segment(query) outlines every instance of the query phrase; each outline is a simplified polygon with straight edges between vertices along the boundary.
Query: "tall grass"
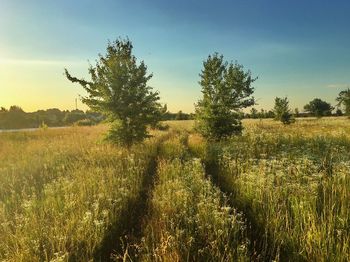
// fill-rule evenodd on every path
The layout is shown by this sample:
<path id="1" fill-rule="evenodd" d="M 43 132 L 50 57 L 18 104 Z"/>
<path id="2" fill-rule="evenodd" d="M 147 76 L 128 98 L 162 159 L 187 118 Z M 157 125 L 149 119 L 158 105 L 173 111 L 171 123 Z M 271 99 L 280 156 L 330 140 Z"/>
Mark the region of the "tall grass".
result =
<path id="1" fill-rule="evenodd" d="M 225 199 L 220 190 L 212 185 L 211 181 L 206 179 L 202 165 L 199 159 L 193 159 L 189 157 L 186 146 L 187 140 L 185 135 L 180 135 L 167 141 L 161 146 L 160 155 L 161 159 L 158 166 L 157 181 L 151 198 L 147 223 L 144 232 L 144 237 L 141 247 L 140 261 L 247 261 L 246 251 L 247 243 L 245 236 L 245 228 L 240 214 L 225 204 Z"/>
<path id="2" fill-rule="evenodd" d="M 244 134 L 219 143 L 206 141 L 192 130 L 193 121 L 169 122 L 170 131 L 153 131 L 154 137 L 129 149 L 125 149 L 103 143 L 100 138 L 106 127 L 77 127 L 64 129 L 0 134 L 0 261 L 104 261 L 109 259 L 112 252 L 116 259 L 147 261 L 244 261 L 252 260 L 269 261 L 350 261 L 350 122 L 345 119 L 328 118 L 324 119 L 302 119 L 287 127 L 270 120 L 244 120 Z"/>
<path id="3" fill-rule="evenodd" d="M 350 123 L 343 120 L 334 120 L 325 124 L 313 120 L 309 122 L 299 121 L 296 126 L 303 126 L 302 131 L 293 126 L 289 128 L 267 121 L 263 122 L 259 121 L 249 123 L 243 136 L 234 138 L 223 143 L 205 143 L 199 136 L 194 136 L 189 143 L 192 150 L 202 157 L 208 166 L 208 170 L 222 190 L 231 194 L 231 203 L 246 215 L 253 228 L 251 236 L 257 243 L 254 248 L 260 253 L 255 255 L 255 259 L 268 260 L 274 259 L 284 261 L 350 261 L 350 183 L 350 157 L 348 153 L 350 149 L 350 141 L 348 135 L 344 134 L 344 130 L 349 130 Z"/>
<path id="4" fill-rule="evenodd" d="M 49 130 L 30 133 L 1 134 L 0 141 L 8 150 L 2 149 L 0 157 L 2 161 L 0 172 L 1 185 L 0 228 L 0 260 L 13 261 L 80 261 L 99 260 L 107 254 L 103 254 L 106 244 L 115 247 L 117 243 L 108 242 L 108 240 L 117 239 L 122 233 L 128 222 L 126 218 L 132 217 L 134 207 L 139 200 L 147 170 L 151 162 L 156 156 L 160 136 L 154 138 L 129 150 L 124 149 L 100 143 L 96 143 L 101 135 L 101 128 L 83 128 L 79 127 L 65 130 Z"/>

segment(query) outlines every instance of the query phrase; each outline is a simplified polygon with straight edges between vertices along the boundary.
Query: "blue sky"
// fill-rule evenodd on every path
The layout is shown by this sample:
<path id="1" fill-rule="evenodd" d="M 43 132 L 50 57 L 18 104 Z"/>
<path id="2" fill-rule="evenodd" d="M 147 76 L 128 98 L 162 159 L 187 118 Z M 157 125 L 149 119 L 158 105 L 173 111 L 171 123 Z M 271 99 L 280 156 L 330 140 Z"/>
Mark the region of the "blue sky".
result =
<path id="1" fill-rule="evenodd" d="M 335 105 L 334 99 L 340 91 L 350 85 L 350 14 L 350 1 L 309 1 L 263 0 L 220 1 L 138 1 L 87 1 L 0 0 L 0 106 L 20 105 L 27 111 L 55 107 L 66 109 L 74 109 L 74 101 L 78 94 L 84 95 L 84 91 L 79 87 L 68 82 L 63 75 L 63 68 L 67 67 L 74 75 L 87 77 L 88 59 L 92 62 L 96 59 L 98 53 L 104 53 L 108 39 L 113 40 L 119 36 L 124 37 L 128 36 L 134 45 L 135 56 L 145 61 L 154 76 L 149 84 L 161 92 L 162 102 L 166 103 L 171 111 L 193 111 L 193 105 L 200 96 L 199 75 L 203 62 L 210 53 L 217 52 L 222 53 L 226 60 L 236 60 L 259 78 L 255 83 L 258 108 L 272 109 L 275 96 L 288 96 L 291 106 L 300 108 L 313 98 L 318 97 Z M 78 106 L 85 109 L 83 105 Z"/>

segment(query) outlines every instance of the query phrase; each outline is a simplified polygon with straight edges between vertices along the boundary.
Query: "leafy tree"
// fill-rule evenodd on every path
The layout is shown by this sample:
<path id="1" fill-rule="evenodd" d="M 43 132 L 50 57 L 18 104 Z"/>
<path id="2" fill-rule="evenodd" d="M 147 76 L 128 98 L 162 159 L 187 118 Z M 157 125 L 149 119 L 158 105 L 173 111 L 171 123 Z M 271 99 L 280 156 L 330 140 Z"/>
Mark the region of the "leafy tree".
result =
<path id="1" fill-rule="evenodd" d="M 328 103 L 318 98 L 315 98 L 306 105 L 304 106 L 304 110 L 308 112 L 317 117 L 321 117 L 327 115 L 331 115 L 331 112 L 334 108 Z"/>
<path id="2" fill-rule="evenodd" d="M 346 89 L 348 90 L 341 91 L 336 99 L 337 103 L 338 101 L 338 106 L 339 106 L 343 105 L 345 109 L 345 115 L 347 115 L 350 119 L 350 88 Z"/>
<path id="3" fill-rule="evenodd" d="M 274 118 L 275 116 L 275 114 L 273 110 L 270 110 L 266 112 L 265 117 L 268 118 Z"/>
<path id="4" fill-rule="evenodd" d="M 33 113 L 29 113 L 32 114 L 32 118 L 35 119 L 36 123 L 37 126 L 41 125 L 43 122 L 49 126 L 61 126 L 65 123 L 63 121 L 66 115 L 66 113 L 56 108 L 50 108 L 52 109 L 43 110 L 39 110 Z"/>
<path id="5" fill-rule="evenodd" d="M 343 116 L 343 114 L 342 110 L 338 108 L 336 111 L 336 116 Z"/>
<path id="6" fill-rule="evenodd" d="M 180 112 L 179 110 L 175 117 L 175 120 L 187 120 L 189 118 L 188 114 L 183 113 L 180 109 Z"/>
<path id="7" fill-rule="evenodd" d="M 274 110 L 275 116 L 275 120 L 281 121 L 284 124 L 290 124 L 295 121 L 294 120 L 290 111 L 288 98 L 286 97 L 282 98 L 276 97 L 275 100 Z"/>
<path id="8" fill-rule="evenodd" d="M 65 124 L 67 124 L 69 125 L 84 119 L 86 119 L 86 116 L 84 112 L 80 110 L 72 110 L 72 111 L 66 114 L 63 120 Z"/>
<path id="9" fill-rule="evenodd" d="M 92 110 L 103 113 L 112 124 L 108 134 L 106 138 L 113 142 L 129 146 L 144 139 L 148 136 L 147 125 L 155 126 L 160 119 L 164 111 L 159 102 L 159 93 L 152 91 L 151 87 L 147 85 L 153 74 L 147 74 L 147 67 L 143 61 L 138 65 L 135 57 L 132 53 L 133 48 L 132 43 L 128 40 L 120 39 L 108 44 L 105 56 L 100 55 L 98 60 L 95 66 L 90 65 L 89 72 L 91 80 L 89 81 L 71 76 L 65 68 L 65 73 L 68 79 L 74 83 L 78 83 L 87 91 L 88 95 L 82 98 L 82 102 L 88 105 Z"/>
<path id="10" fill-rule="evenodd" d="M 298 108 L 296 108 L 295 107 L 294 112 L 295 117 L 299 117 L 299 115 L 300 113 Z"/>
<path id="11" fill-rule="evenodd" d="M 216 53 L 212 55 L 209 55 L 206 61 L 203 62 L 203 68 L 200 75 L 201 79 L 199 82 L 202 88 L 202 92 L 203 96 L 196 105 L 196 128 L 204 137 L 217 140 L 235 134 L 240 134 L 242 130 L 240 110 L 256 103 L 252 96 L 254 89 L 251 84 L 257 79 L 252 77 L 250 71 L 244 71 L 243 66 L 236 63 L 223 62 L 223 56 Z"/>
<path id="12" fill-rule="evenodd" d="M 65 124 L 71 124 L 76 122 L 80 120 L 88 119 L 93 124 L 99 123 L 103 120 L 103 116 L 99 113 L 89 111 L 85 114 L 82 110 L 62 111 L 56 108 L 53 108 L 45 110 L 40 110 L 33 112 L 28 113 L 23 111 L 19 106 L 11 106 L 9 110 L 0 108 L 0 129 L 8 129 L 29 128 L 33 128 L 42 127 L 43 123 L 48 126 L 61 126 Z"/>
<path id="13" fill-rule="evenodd" d="M 11 129 L 18 129 L 27 127 L 31 127 L 30 124 L 30 120 L 26 114 L 21 107 L 17 106 L 11 106 L 8 111 L 2 111 L 0 122 L 0 128 Z"/>
<path id="14" fill-rule="evenodd" d="M 9 108 L 9 112 L 18 113 L 24 113 L 23 109 L 21 107 L 14 105 Z"/>
<path id="15" fill-rule="evenodd" d="M 261 109 L 259 115 L 258 113 L 259 117 L 260 118 L 265 118 L 265 115 L 266 113 L 264 109 Z"/>
<path id="16" fill-rule="evenodd" d="M 251 117 L 251 118 L 255 119 L 256 117 L 257 119 L 258 111 L 257 109 L 253 107 L 253 109 L 252 107 L 250 111 Z"/>
<path id="17" fill-rule="evenodd" d="M 86 118 L 90 120 L 95 123 L 98 123 L 104 120 L 104 116 L 101 113 L 92 111 L 91 110 L 87 110 L 86 113 Z"/>

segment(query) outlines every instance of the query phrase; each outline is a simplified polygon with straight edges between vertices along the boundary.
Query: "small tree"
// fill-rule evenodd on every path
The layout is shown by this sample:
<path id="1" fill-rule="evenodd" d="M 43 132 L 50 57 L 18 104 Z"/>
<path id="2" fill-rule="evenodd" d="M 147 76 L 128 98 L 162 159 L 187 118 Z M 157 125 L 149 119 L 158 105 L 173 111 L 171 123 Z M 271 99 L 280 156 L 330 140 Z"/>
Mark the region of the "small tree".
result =
<path id="1" fill-rule="evenodd" d="M 266 113 L 264 109 L 261 109 L 258 115 L 259 118 L 262 119 L 260 118 L 265 118 Z"/>
<path id="2" fill-rule="evenodd" d="M 251 118 L 255 119 L 259 117 L 257 116 L 258 114 L 258 110 L 257 109 L 253 107 L 254 108 L 251 108 L 250 112 Z"/>
<path id="3" fill-rule="evenodd" d="M 312 114 L 317 117 L 323 117 L 321 116 L 331 115 L 331 113 L 334 108 L 328 103 L 318 98 L 315 98 L 306 105 L 304 106 L 304 110 Z"/>
<path id="4" fill-rule="evenodd" d="M 343 113 L 341 109 L 339 108 L 337 109 L 335 114 L 337 115 L 335 116 L 343 116 Z"/>
<path id="5" fill-rule="evenodd" d="M 188 114 L 184 113 L 180 110 L 180 112 L 179 110 L 175 117 L 175 120 L 188 120 Z"/>
<path id="6" fill-rule="evenodd" d="M 63 118 L 64 123 L 69 125 L 79 121 L 80 120 L 86 119 L 86 116 L 84 112 L 80 110 L 73 110 L 65 115 L 64 120 Z"/>
<path id="7" fill-rule="evenodd" d="M 346 89 L 348 90 L 341 91 L 336 99 L 337 103 L 338 101 L 338 106 L 344 106 L 345 110 L 345 115 L 347 115 L 350 119 L 350 88 Z"/>
<path id="8" fill-rule="evenodd" d="M 276 97 L 275 100 L 274 110 L 275 116 L 275 120 L 281 121 L 284 124 L 290 124 L 295 121 L 294 120 L 290 111 L 289 104 L 287 97 L 282 98 Z"/>
<path id="9" fill-rule="evenodd" d="M 295 107 L 294 112 L 295 117 L 299 117 L 299 115 L 300 113 L 298 108 L 296 108 Z"/>
<path id="10" fill-rule="evenodd" d="M 244 71 L 242 65 L 225 62 L 223 60 L 223 56 L 216 53 L 208 56 L 207 60 L 203 62 L 203 68 L 200 75 L 201 79 L 199 83 L 202 88 L 202 92 L 203 96 L 196 105 L 196 128 L 204 137 L 217 140 L 235 134 L 240 134 L 242 130 L 240 110 L 256 103 L 252 96 L 254 89 L 251 84 L 257 79 L 252 77 L 250 71 Z"/>
<path id="11" fill-rule="evenodd" d="M 275 114 L 273 110 L 269 110 L 268 112 L 267 110 L 266 117 L 267 118 L 274 118 L 275 116 Z"/>
<path id="12" fill-rule="evenodd" d="M 147 74 L 147 68 L 143 61 L 138 65 L 135 57 L 132 53 L 133 45 L 128 39 L 124 40 L 120 39 L 108 44 L 105 56 L 100 55 L 98 60 L 95 66 L 90 65 L 89 73 L 92 80 L 88 81 L 71 76 L 65 68 L 65 73 L 67 77 L 71 82 L 80 84 L 87 92 L 88 96 L 82 98 L 82 102 L 88 105 L 92 110 L 103 113 L 112 124 L 108 134 L 107 139 L 120 144 L 128 146 L 136 142 L 141 141 L 148 136 L 147 125 L 155 126 L 160 119 L 163 110 L 159 102 L 159 92 L 152 92 L 152 88 L 147 85 L 153 74 Z"/>

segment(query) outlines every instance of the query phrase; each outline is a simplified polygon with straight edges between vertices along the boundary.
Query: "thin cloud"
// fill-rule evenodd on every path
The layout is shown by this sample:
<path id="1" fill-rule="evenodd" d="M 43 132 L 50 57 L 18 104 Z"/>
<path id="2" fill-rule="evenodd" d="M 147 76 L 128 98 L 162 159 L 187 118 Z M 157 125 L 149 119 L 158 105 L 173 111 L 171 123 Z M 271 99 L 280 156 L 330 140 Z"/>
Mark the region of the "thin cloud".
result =
<path id="1" fill-rule="evenodd" d="M 345 88 L 350 87 L 350 84 L 330 84 L 326 86 L 329 88 Z"/>

